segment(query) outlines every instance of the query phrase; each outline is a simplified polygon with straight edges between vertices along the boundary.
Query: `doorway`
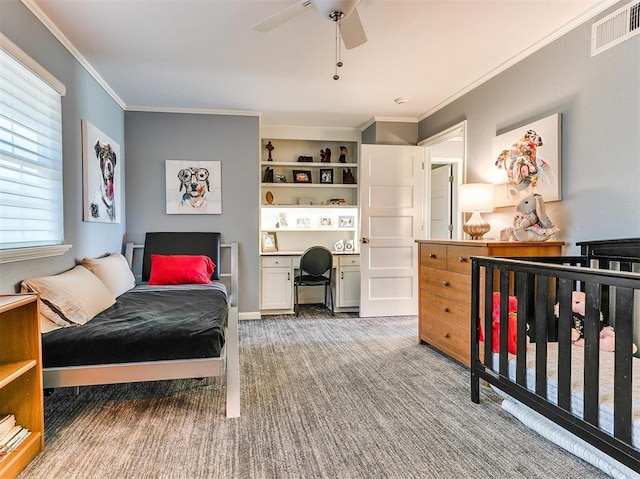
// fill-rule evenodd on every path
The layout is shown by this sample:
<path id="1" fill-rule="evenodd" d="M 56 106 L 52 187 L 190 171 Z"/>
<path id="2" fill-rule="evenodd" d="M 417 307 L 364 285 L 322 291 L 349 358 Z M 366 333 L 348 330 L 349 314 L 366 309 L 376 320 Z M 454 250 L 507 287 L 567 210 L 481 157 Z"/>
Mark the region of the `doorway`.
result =
<path id="1" fill-rule="evenodd" d="M 423 141 L 419 145 L 425 147 L 427 163 L 425 167 L 425 176 L 423 220 L 423 239 L 463 239 L 461 215 L 457 212 L 457 196 L 458 186 L 464 182 L 464 167 L 466 159 L 466 120 Z"/>

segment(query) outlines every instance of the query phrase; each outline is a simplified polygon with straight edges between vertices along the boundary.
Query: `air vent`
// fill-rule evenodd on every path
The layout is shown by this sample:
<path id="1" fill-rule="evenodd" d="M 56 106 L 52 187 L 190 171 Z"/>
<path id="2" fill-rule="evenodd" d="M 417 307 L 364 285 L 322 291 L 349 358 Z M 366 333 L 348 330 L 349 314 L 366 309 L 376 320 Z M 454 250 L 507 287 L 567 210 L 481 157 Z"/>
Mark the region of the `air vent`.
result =
<path id="1" fill-rule="evenodd" d="M 592 25 L 591 46 L 591 55 L 592 57 L 640 33 L 640 2 L 634 1 L 595 23 Z"/>

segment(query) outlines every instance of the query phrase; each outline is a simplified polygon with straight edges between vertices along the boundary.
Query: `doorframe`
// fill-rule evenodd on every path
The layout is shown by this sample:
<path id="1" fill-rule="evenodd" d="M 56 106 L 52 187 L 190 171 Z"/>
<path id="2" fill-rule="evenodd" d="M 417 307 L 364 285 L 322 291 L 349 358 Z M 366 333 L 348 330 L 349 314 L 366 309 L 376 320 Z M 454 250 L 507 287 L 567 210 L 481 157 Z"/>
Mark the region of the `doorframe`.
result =
<path id="1" fill-rule="evenodd" d="M 462 222 L 462 213 L 457 212 L 458 194 L 458 187 L 465 182 L 465 178 L 467 149 L 467 120 L 462 121 L 438 133 L 419 142 L 417 146 L 424 146 L 426 150 L 425 159 L 426 163 L 423 172 L 423 212 L 422 239 L 430 239 L 431 203 L 430 198 L 431 164 L 448 164 L 453 165 L 455 182 L 452 185 L 452 194 L 453 228 L 452 235 L 453 239 L 458 239 L 463 238 Z M 443 160 L 433 159 L 431 155 L 433 146 L 459 135 L 462 134 L 463 148 L 462 158 L 458 159 Z"/>

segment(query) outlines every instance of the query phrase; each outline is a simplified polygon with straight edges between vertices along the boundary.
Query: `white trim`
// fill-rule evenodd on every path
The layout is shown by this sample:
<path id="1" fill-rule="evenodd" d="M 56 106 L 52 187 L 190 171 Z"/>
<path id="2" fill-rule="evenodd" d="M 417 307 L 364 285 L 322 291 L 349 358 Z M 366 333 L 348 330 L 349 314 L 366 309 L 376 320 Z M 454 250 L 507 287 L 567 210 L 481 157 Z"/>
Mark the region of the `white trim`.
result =
<path id="1" fill-rule="evenodd" d="M 21 49 L 7 37 L 0 32 L 0 48 L 3 49 L 21 63 L 62 96 L 66 95 L 66 86 L 61 82 L 48 71 Z"/>
<path id="2" fill-rule="evenodd" d="M 226 110 L 202 108 L 165 107 L 161 107 L 139 106 L 133 105 L 131 106 L 126 106 L 125 110 L 128 111 L 147 112 L 168 113 L 202 114 L 207 115 L 213 114 L 218 115 L 243 116 L 254 116 L 261 117 L 262 113 L 257 111 L 235 110 Z"/>
<path id="3" fill-rule="evenodd" d="M 63 244 L 61 245 L 41 246 L 35 247 L 17 248 L 0 250 L 0 264 L 14 262 L 44 258 L 62 255 L 68 251 L 73 245 Z"/>
<path id="4" fill-rule="evenodd" d="M 542 39 L 476 80 L 456 93 L 430 109 L 418 117 L 418 122 L 423 120 L 484 83 L 494 77 L 551 43 L 580 25 L 586 21 L 591 19 L 613 5 L 619 2 L 619 0 L 603 0 L 593 7 L 577 17 L 570 22 L 557 29 Z"/>
<path id="5" fill-rule="evenodd" d="M 239 313 L 239 319 L 240 321 L 247 320 L 257 320 L 262 319 L 262 314 L 258 311 L 254 311 L 256 312 L 247 312 Z"/>
<path id="6" fill-rule="evenodd" d="M 78 50 L 36 3 L 35 0 L 20 0 L 61 43 L 99 84 L 114 100 L 124 110 L 126 105 L 123 101 L 98 73 Z"/>

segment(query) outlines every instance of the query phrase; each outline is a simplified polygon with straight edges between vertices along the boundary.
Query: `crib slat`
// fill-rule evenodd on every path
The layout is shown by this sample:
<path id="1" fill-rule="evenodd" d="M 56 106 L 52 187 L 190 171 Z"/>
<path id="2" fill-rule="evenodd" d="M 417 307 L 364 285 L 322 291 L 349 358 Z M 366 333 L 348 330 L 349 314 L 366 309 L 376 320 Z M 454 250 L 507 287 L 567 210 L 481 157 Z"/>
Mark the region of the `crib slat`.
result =
<path id="1" fill-rule="evenodd" d="M 584 338 L 585 342 L 584 353 L 584 420 L 597 427 L 598 423 L 599 361 L 599 333 L 600 331 L 601 285 L 594 283 L 585 283 L 585 290 L 586 295 L 585 304 Z"/>
<path id="2" fill-rule="evenodd" d="M 518 299 L 517 324 L 517 345 L 516 368 L 516 383 L 526 388 L 526 356 L 527 320 L 530 316 L 531 306 L 531 299 L 533 295 L 534 288 L 532 275 L 519 272 L 516 276 L 516 295 Z"/>
<path id="3" fill-rule="evenodd" d="M 499 280 L 500 302 L 500 337 L 499 341 L 500 345 L 499 352 L 499 371 L 501 375 L 508 376 L 508 334 L 509 318 L 508 320 L 509 309 L 508 305 L 509 299 L 509 273 L 505 270 L 500 270 Z"/>
<path id="4" fill-rule="evenodd" d="M 490 267 L 485 267 L 484 302 L 484 326 L 483 326 L 485 342 L 484 353 L 484 363 L 489 369 L 493 369 L 493 345 L 492 322 L 492 306 L 494 269 Z"/>
<path id="5" fill-rule="evenodd" d="M 562 277 L 559 281 L 557 301 L 559 305 L 558 336 L 558 406 L 568 411 L 571 411 L 571 370 L 572 354 L 571 329 L 573 325 L 572 314 L 572 301 L 573 281 Z"/>
<path id="6" fill-rule="evenodd" d="M 544 275 L 537 275 L 537 289 L 535 301 L 535 317 L 536 339 L 536 387 L 535 391 L 537 395 L 547 399 L 547 355 L 548 324 L 547 311 L 549 284 L 549 277 Z"/>
<path id="7" fill-rule="evenodd" d="M 634 300 L 634 289 L 617 287 L 615 291 L 616 301 L 616 324 L 614 390 L 614 436 L 626 443 L 631 443 L 632 407 L 632 359 L 633 321 L 629 320 L 633 318 Z"/>

